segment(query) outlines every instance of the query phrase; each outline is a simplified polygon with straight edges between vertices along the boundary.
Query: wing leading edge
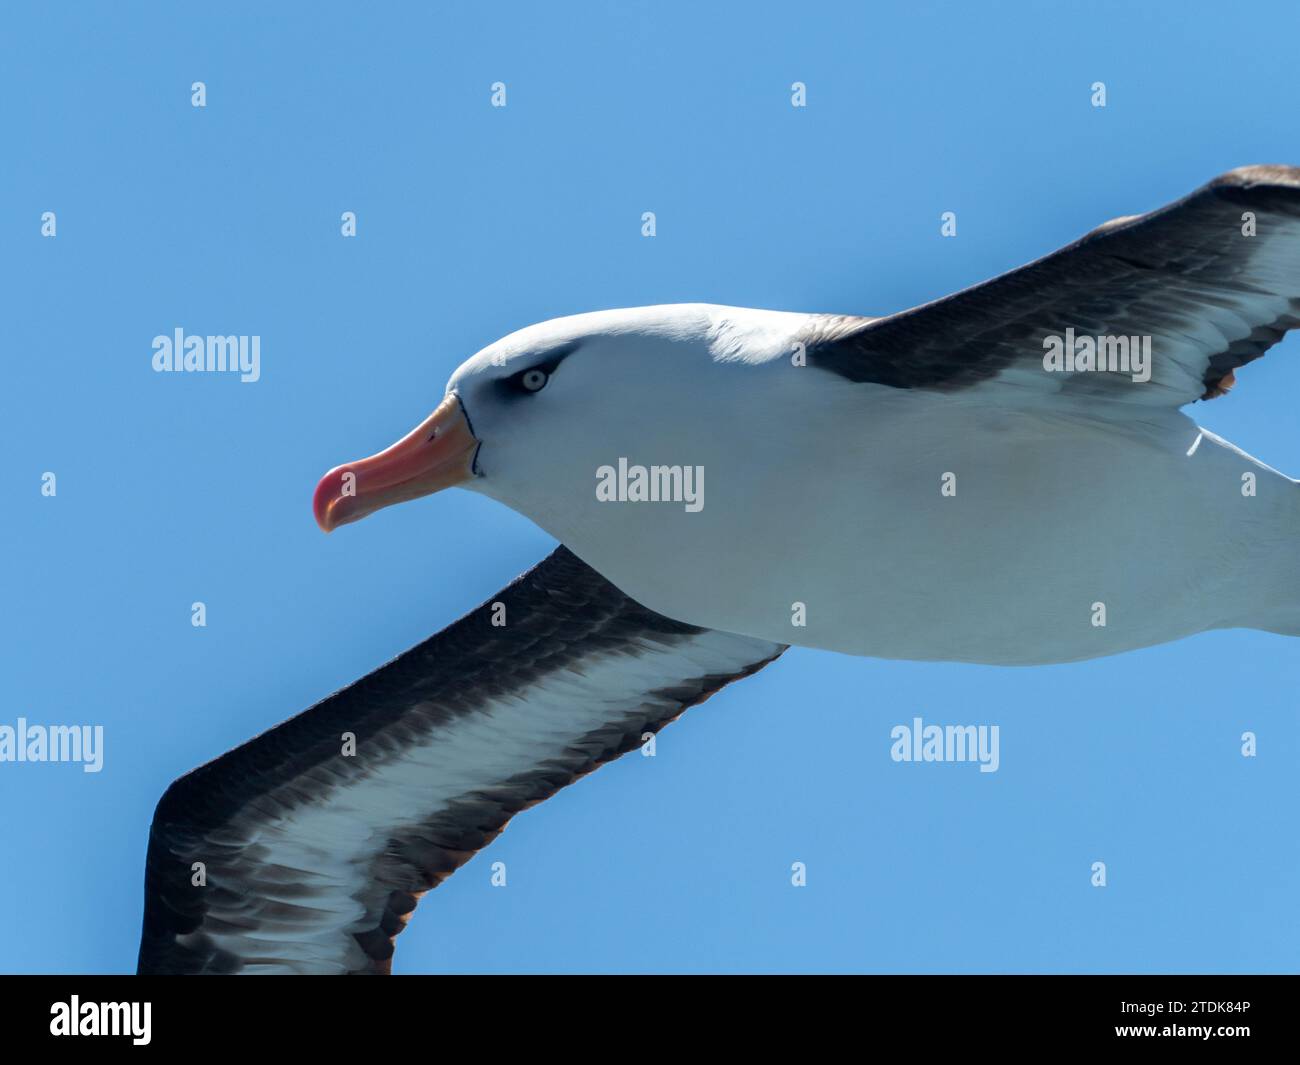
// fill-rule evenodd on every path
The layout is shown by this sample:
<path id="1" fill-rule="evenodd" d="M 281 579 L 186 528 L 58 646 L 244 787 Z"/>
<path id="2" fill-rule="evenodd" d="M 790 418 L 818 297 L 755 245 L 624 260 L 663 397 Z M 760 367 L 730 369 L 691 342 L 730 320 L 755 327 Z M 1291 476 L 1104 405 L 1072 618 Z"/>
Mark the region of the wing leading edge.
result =
<path id="1" fill-rule="evenodd" d="M 159 801 L 151 828 L 146 865 L 144 917 L 138 971 L 142 973 L 387 973 L 398 935 L 421 897 L 494 839 L 512 816 L 634 747 L 696 703 L 774 660 L 785 646 L 678 623 L 640 606 L 562 547 L 497 595 L 449 627 L 310 709 L 174 781 Z"/>

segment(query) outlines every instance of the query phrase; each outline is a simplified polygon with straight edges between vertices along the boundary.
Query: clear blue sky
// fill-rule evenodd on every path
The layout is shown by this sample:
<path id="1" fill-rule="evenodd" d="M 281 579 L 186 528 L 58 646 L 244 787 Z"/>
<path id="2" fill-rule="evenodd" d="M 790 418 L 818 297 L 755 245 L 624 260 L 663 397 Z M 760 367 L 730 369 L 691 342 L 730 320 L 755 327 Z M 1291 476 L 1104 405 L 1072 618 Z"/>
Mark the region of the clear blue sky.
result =
<path id="1" fill-rule="evenodd" d="M 398 508 L 328 538 L 312 522 L 310 493 L 324 469 L 389 443 L 432 409 L 452 369 L 484 344 L 526 323 L 583 310 L 679 301 L 883 314 L 963 287 L 1053 249 L 1110 217 L 1148 210 L 1239 164 L 1300 161 L 1294 43 L 1300 17 L 1292 3 L 1033 5 L 657 3 L 342 5 L 7 5 L 0 17 L 0 281 L 4 289 L 3 588 L 0 720 L 103 724 L 106 767 L 0 764 L 0 971 L 129 971 L 135 964 L 147 828 L 155 801 L 171 779 L 328 694 L 474 606 L 552 547 L 530 522 L 483 498 L 456 492 Z M 896 663 L 800 651 L 686 716 L 662 735 L 657 758 L 627 757 L 516 820 L 499 841 L 423 902 L 397 953 L 396 971 L 1294 971 L 1300 950 L 1296 703 L 1300 642 L 1236 631 L 1085 664 L 1024 670 Z M 1293 338 L 1242 373 L 1232 397 L 1192 411 L 1206 426 L 1294 476 L 1300 469 L 1300 342 Z M 891 763 L 889 728 L 918 714 L 935 722 L 1000 724 L 1001 769 Z M 174 329 L 262 336 L 261 382 L 151 372 L 151 339 Z M 940 213 L 958 212 L 958 238 L 940 238 Z M 489 864 L 507 861 L 509 887 L 490 887 Z M 1242 731 L 1258 733 L 1259 757 L 1240 756 Z M 507 83 L 508 107 L 489 107 L 489 85 Z M 208 628 L 190 626 L 192 601 L 207 602 Z M 793 81 L 808 84 L 806 110 L 789 106 Z M 1089 885 L 1095 860 L 1108 863 L 1109 887 Z M 357 211 L 359 236 L 339 236 L 345 210 Z M 808 887 L 790 886 L 791 862 L 807 863 Z M 645 210 L 658 213 L 658 237 L 639 236 Z M 57 472 L 58 497 L 40 496 L 42 472 Z M 57 238 L 39 235 L 43 211 L 57 212 Z M 207 108 L 190 107 L 193 81 L 207 83 Z M 1108 107 L 1089 106 L 1095 80 L 1107 83 Z"/>

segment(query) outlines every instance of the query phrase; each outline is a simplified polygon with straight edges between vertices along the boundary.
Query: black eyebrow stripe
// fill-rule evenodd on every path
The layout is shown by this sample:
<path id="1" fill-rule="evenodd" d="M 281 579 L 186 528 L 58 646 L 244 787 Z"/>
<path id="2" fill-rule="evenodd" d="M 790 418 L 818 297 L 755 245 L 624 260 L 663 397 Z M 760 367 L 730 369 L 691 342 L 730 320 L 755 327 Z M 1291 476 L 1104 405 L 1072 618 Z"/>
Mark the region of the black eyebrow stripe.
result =
<path id="1" fill-rule="evenodd" d="M 507 400 L 519 398 L 523 392 L 518 383 L 526 373 L 536 370 L 542 370 L 549 376 L 553 374 L 563 360 L 581 347 L 581 341 L 572 341 L 544 351 L 540 360 L 520 369 L 505 377 L 496 379 L 494 385 L 500 395 Z"/>
<path id="2" fill-rule="evenodd" d="M 519 371 L 517 375 L 521 375 L 535 369 L 542 369 L 549 373 L 553 372 L 563 360 L 576 351 L 580 346 L 580 341 L 571 341 L 545 353 L 543 360 L 535 363 L 526 368 Z"/>

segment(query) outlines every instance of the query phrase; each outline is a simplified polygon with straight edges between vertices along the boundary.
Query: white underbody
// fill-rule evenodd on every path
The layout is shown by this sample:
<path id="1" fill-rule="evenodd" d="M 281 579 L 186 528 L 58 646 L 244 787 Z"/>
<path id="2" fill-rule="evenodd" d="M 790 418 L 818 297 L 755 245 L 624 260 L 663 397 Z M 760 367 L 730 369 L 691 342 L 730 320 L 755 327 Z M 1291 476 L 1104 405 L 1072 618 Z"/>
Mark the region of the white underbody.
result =
<path id="1" fill-rule="evenodd" d="M 598 402 L 586 401 L 590 430 L 579 441 L 557 443 L 546 474 L 494 491 L 490 442 L 483 447 L 487 474 L 480 487 L 526 514 L 640 603 L 678 620 L 780 642 L 888 658 L 1026 665 L 1084 659 L 1177 639 L 1209 628 L 1239 626 L 1300 633 L 1300 491 L 1295 483 L 1206 432 L 1177 410 L 1157 407 L 1139 412 L 1019 397 L 993 386 L 948 393 L 852 384 L 816 366 L 790 368 L 782 357 L 757 370 L 716 361 L 693 381 L 691 417 L 667 419 L 662 411 L 602 418 Z M 596 497 L 596 468 L 622 458 L 641 464 L 688 464 L 704 468 L 703 508 L 690 513 L 681 502 L 600 502 Z"/>

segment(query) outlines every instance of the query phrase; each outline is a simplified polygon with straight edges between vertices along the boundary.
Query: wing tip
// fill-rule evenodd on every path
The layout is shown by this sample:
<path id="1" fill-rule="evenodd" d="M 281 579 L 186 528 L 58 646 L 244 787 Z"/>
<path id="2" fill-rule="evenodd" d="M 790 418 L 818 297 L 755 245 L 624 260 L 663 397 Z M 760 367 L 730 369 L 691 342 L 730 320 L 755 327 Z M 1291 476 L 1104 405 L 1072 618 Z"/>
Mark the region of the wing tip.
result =
<path id="1" fill-rule="evenodd" d="M 1236 168 L 1221 175 L 1211 181 L 1208 187 L 1219 189 L 1249 189 L 1262 186 L 1267 187 L 1300 190 L 1300 167 L 1278 164 L 1255 164 Z"/>
<path id="2" fill-rule="evenodd" d="M 1204 187 L 1203 192 L 1241 207 L 1276 212 L 1293 219 L 1300 216 L 1300 167 L 1270 164 L 1240 167 L 1219 176 Z"/>
<path id="3" fill-rule="evenodd" d="M 1115 231 L 1146 220 L 1168 209 L 1176 207 L 1207 191 L 1231 198 L 1236 198 L 1245 192 L 1253 200 L 1263 198 L 1269 206 L 1283 202 L 1300 204 L 1300 167 L 1278 164 L 1256 164 L 1236 168 L 1216 177 L 1191 196 L 1145 214 L 1128 215 L 1110 219 L 1086 233 L 1077 242 L 1081 245 L 1088 244 Z"/>

